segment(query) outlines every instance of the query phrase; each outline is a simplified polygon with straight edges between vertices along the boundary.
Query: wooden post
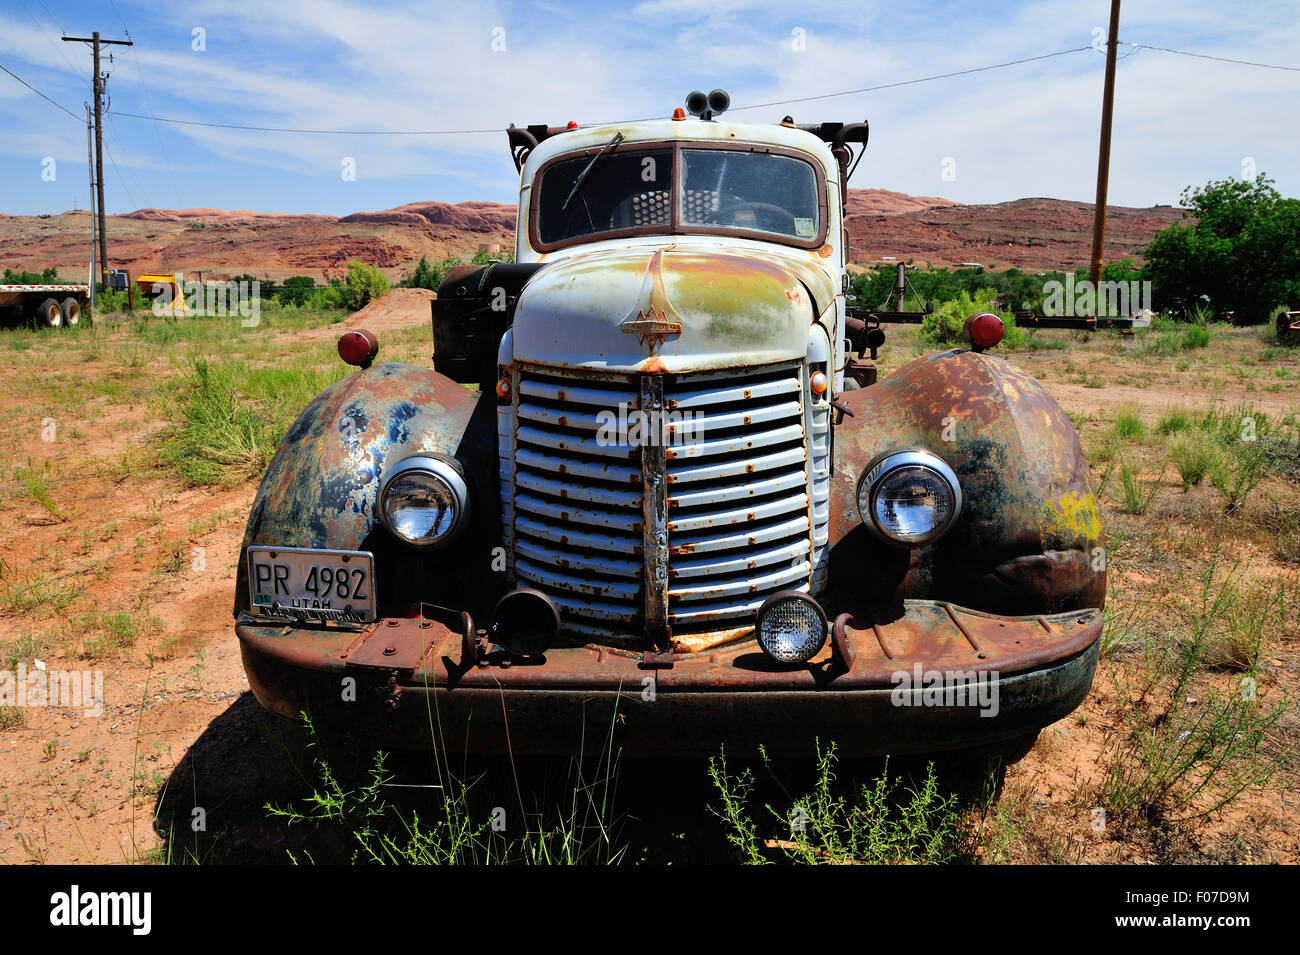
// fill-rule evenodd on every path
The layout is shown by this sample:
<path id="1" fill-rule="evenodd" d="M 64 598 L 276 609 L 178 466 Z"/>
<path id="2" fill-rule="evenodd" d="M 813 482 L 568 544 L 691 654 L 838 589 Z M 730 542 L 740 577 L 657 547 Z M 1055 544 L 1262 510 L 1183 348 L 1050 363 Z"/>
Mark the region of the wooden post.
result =
<path id="1" fill-rule="evenodd" d="M 1109 160 L 1110 156 L 1113 106 L 1120 9 L 1120 0 L 1112 0 L 1110 15 L 1101 125 L 1092 255 L 1090 277 L 1095 290 L 1101 279 L 1104 256 L 1104 239 L 1108 186 Z"/>

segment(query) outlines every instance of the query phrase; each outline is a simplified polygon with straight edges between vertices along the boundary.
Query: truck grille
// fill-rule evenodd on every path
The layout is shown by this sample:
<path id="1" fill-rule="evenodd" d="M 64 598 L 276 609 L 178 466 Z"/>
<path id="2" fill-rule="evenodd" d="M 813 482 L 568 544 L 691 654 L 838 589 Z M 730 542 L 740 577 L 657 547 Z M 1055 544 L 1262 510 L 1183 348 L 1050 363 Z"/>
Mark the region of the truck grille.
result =
<path id="1" fill-rule="evenodd" d="M 764 598 L 779 589 L 819 590 L 824 573 L 829 466 L 829 423 L 824 402 L 806 402 L 806 366 L 790 363 L 736 372 L 662 376 L 666 439 L 661 450 L 646 448 L 625 426 L 634 425 L 643 402 L 642 376 L 518 368 L 515 407 L 502 409 L 499 424 L 504 521 L 514 580 L 549 594 L 562 611 L 567 631 L 578 637 L 640 644 L 648 626 L 667 624 L 675 641 L 705 645 L 744 635 Z M 647 499 L 659 486 L 666 497 L 665 528 L 646 528 Z M 666 584 L 659 584 L 646 568 L 656 563 L 666 566 Z M 662 468 L 664 481 L 649 480 L 648 468 Z"/>

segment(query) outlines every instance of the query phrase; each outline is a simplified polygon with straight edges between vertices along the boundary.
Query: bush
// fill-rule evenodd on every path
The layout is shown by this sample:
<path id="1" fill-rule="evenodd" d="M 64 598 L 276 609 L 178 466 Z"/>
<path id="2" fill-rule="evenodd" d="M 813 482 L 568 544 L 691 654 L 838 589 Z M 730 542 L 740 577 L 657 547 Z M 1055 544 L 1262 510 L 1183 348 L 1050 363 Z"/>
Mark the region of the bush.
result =
<path id="1" fill-rule="evenodd" d="M 1115 434 L 1121 438 L 1140 438 L 1145 432 L 1145 426 L 1136 407 L 1128 404 L 1117 411 L 1114 427 Z"/>
<path id="2" fill-rule="evenodd" d="M 53 284 L 58 282 L 57 270 L 54 266 L 38 272 L 31 272 L 23 270 L 17 271 L 5 268 L 3 275 L 3 284 Z"/>
<path id="3" fill-rule="evenodd" d="M 1222 576 L 1217 573 L 1217 554 L 1203 574 L 1199 605 L 1192 614 L 1185 638 L 1160 643 L 1149 660 L 1147 673 L 1135 684 L 1117 686 L 1123 698 L 1130 701 L 1124 710 L 1125 731 L 1109 753 L 1102 793 L 1105 804 L 1122 819 L 1189 819 L 1231 806 L 1244 791 L 1264 786 L 1290 758 L 1290 752 L 1269 752 L 1290 703 L 1285 697 L 1270 705 L 1256 698 L 1254 633 L 1249 628 L 1235 637 L 1232 666 L 1247 670 L 1246 678 L 1224 689 L 1197 679 L 1197 672 L 1214 662 L 1214 634 L 1226 627 L 1230 638 L 1235 628 L 1233 616 L 1240 596 L 1231 571 Z M 1253 613 L 1258 606 L 1245 606 L 1242 612 Z"/>
<path id="4" fill-rule="evenodd" d="M 275 294 L 276 299 L 283 305 L 300 307 L 310 302 L 316 290 L 315 280 L 308 276 L 292 276 L 285 279 Z"/>
<path id="5" fill-rule="evenodd" d="M 1199 484 L 1217 464 L 1218 454 L 1216 447 L 1200 433 L 1194 436 L 1176 441 L 1171 447 L 1171 455 L 1179 472 L 1184 491 Z"/>
<path id="6" fill-rule="evenodd" d="M 1171 407 L 1163 414 L 1158 423 L 1156 429 L 1161 434 L 1166 435 L 1190 429 L 1192 425 L 1191 418 L 1187 410 L 1182 407 Z"/>
<path id="7" fill-rule="evenodd" d="M 808 863 L 929 864 L 973 861 L 975 847 L 970 830 L 963 820 L 957 793 L 943 791 L 933 762 L 918 785 L 899 794 L 899 778 L 891 775 L 887 759 L 881 774 L 845 795 L 837 784 L 835 743 L 823 752 L 818 744 L 815 782 L 811 791 L 794 799 L 785 812 L 766 804 L 769 819 L 760 826 L 750 818 L 750 806 L 754 800 L 755 778 L 750 768 L 733 777 L 728 772 L 724 754 L 709 759 L 708 771 L 722 805 L 707 808 L 725 827 L 726 837 L 747 864 L 763 864 L 773 848 L 779 850 L 783 861 Z M 759 747 L 765 771 L 779 783 L 767 752 Z M 770 829 L 776 838 L 764 838 L 763 831 Z"/>
<path id="8" fill-rule="evenodd" d="M 95 306 L 95 311 L 99 314 L 126 313 L 131 311 L 128 292 L 124 290 L 118 291 L 102 288 L 97 290 Z M 137 302 L 145 296 L 136 296 Z"/>
<path id="9" fill-rule="evenodd" d="M 933 312 L 925 316 L 922 321 L 922 337 L 928 343 L 941 346 L 963 346 L 967 344 L 964 334 L 964 323 L 970 316 L 985 312 L 998 314 L 1005 328 L 1003 342 L 1007 348 L 1014 348 L 1024 345 L 1029 337 L 1024 330 L 1016 327 L 1012 313 L 1008 311 L 997 312 L 994 307 L 997 291 L 991 288 L 977 289 L 973 294 L 963 290 L 956 297 L 940 303 Z"/>
<path id="10" fill-rule="evenodd" d="M 353 311 L 359 310 L 389 290 L 389 281 L 377 267 L 371 266 L 358 259 L 351 259 L 348 264 L 348 271 L 345 285 L 344 304 Z"/>

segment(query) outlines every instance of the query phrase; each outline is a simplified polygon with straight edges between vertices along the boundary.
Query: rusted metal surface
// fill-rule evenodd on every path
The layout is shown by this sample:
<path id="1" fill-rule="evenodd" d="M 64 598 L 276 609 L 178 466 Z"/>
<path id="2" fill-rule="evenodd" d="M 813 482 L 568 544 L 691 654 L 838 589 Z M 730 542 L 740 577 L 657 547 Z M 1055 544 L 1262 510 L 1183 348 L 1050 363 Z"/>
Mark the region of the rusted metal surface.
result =
<path id="1" fill-rule="evenodd" d="M 1102 527 L 1084 456 L 1069 419 L 1038 381 L 996 357 L 955 350 L 918 359 L 871 388 L 842 394 L 841 400 L 856 413 L 837 429 L 835 477 L 832 486 L 832 586 L 877 597 L 934 597 L 1000 612 L 1048 612 L 1103 606 L 1105 590 Z M 909 553 L 876 541 L 857 515 L 857 482 L 865 465 L 883 451 L 918 447 L 938 455 L 956 471 L 963 490 L 964 508 L 952 530 L 935 544 Z"/>
<path id="2" fill-rule="evenodd" d="M 374 554 L 380 615 L 403 615 L 423 601 L 457 602 L 462 606 L 477 597 L 487 600 L 486 588 L 501 584 L 489 573 L 491 548 L 500 538 L 496 480 L 495 406 L 478 402 L 476 394 L 428 370 L 388 362 L 347 376 L 317 397 L 293 423 L 267 469 L 250 513 L 243 548 L 256 544 L 369 551 Z M 452 553 L 417 553 L 397 542 L 379 523 L 374 511 L 379 484 L 392 465 L 409 456 L 430 452 L 448 455 L 460 462 L 471 484 L 473 503 L 470 531 Z M 248 608 L 247 566 L 240 560 L 234 605 L 237 611 Z"/>
<path id="3" fill-rule="evenodd" d="M 661 440 L 653 440 L 641 448 L 641 483 L 642 487 L 643 541 L 641 558 L 644 575 L 644 634 L 649 646 L 661 651 L 670 648 L 670 638 L 668 623 L 668 550 L 669 546 L 667 464 L 665 448 Z M 658 420 L 664 410 L 663 376 L 646 375 L 641 378 L 640 410 Z"/>
<path id="4" fill-rule="evenodd" d="M 520 294 L 514 313 L 513 344 L 515 360 L 552 367 L 611 371 L 678 373 L 758 365 L 804 357 L 807 350 L 807 329 L 817 309 L 824 309 L 835 302 L 835 284 L 827 270 L 811 265 L 802 254 L 755 256 L 721 245 L 710 251 L 672 248 L 605 248 L 555 260 L 536 274 Z M 623 333 L 622 326 L 645 322 L 650 315 L 660 324 L 682 330 L 648 337 Z"/>
<path id="5" fill-rule="evenodd" d="M 1287 344 L 1296 340 L 1300 340 L 1300 311 L 1286 311 L 1279 314 L 1276 320 L 1276 336 L 1280 344 Z"/>
<path id="6" fill-rule="evenodd" d="M 1037 730 L 1075 707 L 1091 683 L 1102 616 L 1098 610 L 1048 616 L 999 617 L 933 602 L 910 602 L 897 610 L 856 611 L 835 627 L 839 649 L 800 666 L 781 666 L 746 645 L 655 660 L 598 647 L 555 648 L 538 659 L 516 660 L 513 666 L 464 666 L 456 657 L 464 636 L 440 621 L 403 620 L 379 626 L 366 643 L 396 647 L 405 659 L 420 653 L 419 668 L 347 668 L 341 657 L 349 634 L 259 626 L 243 619 L 238 629 L 253 690 L 266 708 L 289 716 L 304 708 L 323 728 L 346 729 L 381 738 L 391 745 L 428 746 L 436 730 L 445 743 L 489 750 L 505 746 L 503 719 L 515 746 L 538 752 L 570 751 L 584 728 L 600 742 L 612 725 L 624 752 L 662 755 L 692 752 L 725 740 L 729 752 L 751 752 L 762 742 L 774 753 L 812 753 L 815 738 L 835 737 L 847 754 L 925 752 L 988 743 Z M 996 712 L 984 717 L 971 702 L 914 708 L 897 705 L 896 686 L 918 669 L 963 675 L 983 674 L 996 691 Z M 358 680 L 360 704 L 339 702 L 339 680 L 349 672 Z M 488 735 L 467 740 L 476 727 Z"/>

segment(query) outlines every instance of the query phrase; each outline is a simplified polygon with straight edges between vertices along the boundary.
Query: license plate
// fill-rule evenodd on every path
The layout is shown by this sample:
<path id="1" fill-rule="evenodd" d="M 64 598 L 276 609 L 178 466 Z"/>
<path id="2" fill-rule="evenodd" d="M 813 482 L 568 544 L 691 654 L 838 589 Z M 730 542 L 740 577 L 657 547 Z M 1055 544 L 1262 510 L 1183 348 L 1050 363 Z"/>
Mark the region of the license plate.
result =
<path id="1" fill-rule="evenodd" d="M 256 615 L 281 619 L 357 623 L 375 620 L 377 615 L 373 575 L 373 555 L 367 552 L 257 546 L 248 548 L 247 557 L 252 611 Z"/>

